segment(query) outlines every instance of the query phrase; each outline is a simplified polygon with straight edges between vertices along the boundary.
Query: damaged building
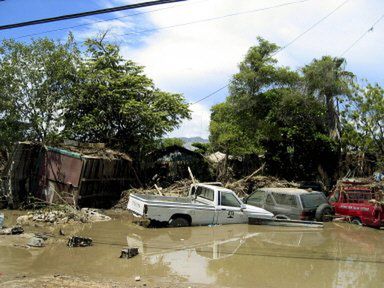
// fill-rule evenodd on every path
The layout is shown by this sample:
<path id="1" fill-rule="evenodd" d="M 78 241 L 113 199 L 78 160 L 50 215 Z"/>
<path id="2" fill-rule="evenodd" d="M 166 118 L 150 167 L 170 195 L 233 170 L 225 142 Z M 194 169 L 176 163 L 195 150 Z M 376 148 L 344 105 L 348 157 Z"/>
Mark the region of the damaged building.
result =
<path id="1" fill-rule="evenodd" d="M 143 172 L 144 180 L 146 183 L 153 181 L 160 183 L 160 185 L 165 187 L 178 180 L 189 178 L 188 166 L 190 167 L 195 177 L 201 181 L 211 180 L 211 172 L 208 164 L 202 155 L 198 153 L 177 145 L 173 145 L 168 147 L 156 150 L 146 155 L 144 164 L 142 168 Z"/>
<path id="2" fill-rule="evenodd" d="M 131 186 L 133 177 L 132 159 L 126 154 L 107 149 L 102 144 L 94 145 L 86 145 L 53 147 L 31 142 L 21 142 L 16 144 L 2 175 L 0 195 L 2 193 L 11 208 L 19 208 L 32 203 L 59 204 L 68 204 L 78 207 L 85 207 L 106 208 L 110 207 L 119 200 L 121 192 Z"/>

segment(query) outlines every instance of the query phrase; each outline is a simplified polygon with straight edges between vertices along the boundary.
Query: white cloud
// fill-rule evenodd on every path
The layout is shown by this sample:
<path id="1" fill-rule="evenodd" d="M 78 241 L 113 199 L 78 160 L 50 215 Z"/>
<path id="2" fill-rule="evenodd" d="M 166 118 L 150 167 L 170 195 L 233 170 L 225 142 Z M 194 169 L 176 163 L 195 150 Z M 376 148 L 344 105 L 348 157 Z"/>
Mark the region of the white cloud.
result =
<path id="1" fill-rule="evenodd" d="M 209 109 L 205 106 L 198 103 L 190 106 L 191 112 L 191 120 L 187 120 L 182 123 L 179 129 L 178 129 L 168 134 L 169 137 L 196 137 L 198 136 L 207 139 L 209 134 L 208 128 L 210 119 L 210 113 Z"/>
<path id="2" fill-rule="evenodd" d="M 122 44 L 122 51 L 126 57 L 132 59 L 145 67 L 146 72 L 160 88 L 174 92 L 182 92 L 191 102 L 210 93 L 226 83 L 231 75 L 237 71 L 237 65 L 242 59 L 250 46 L 256 44 L 256 36 L 261 36 L 282 46 L 286 44 L 346 0 L 313 0 L 278 8 L 206 22 L 169 29 L 164 29 L 147 34 L 139 35 L 140 45 L 132 44 L 138 36 L 126 36 L 130 41 Z M 365 31 L 382 13 L 384 6 L 381 0 L 371 0 L 369 5 L 364 0 L 350 0 L 331 16 L 302 37 L 277 56 L 281 65 L 288 65 L 296 69 L 310 62 L 313 58 L 328 54 L 337 56 Z M 145 22 L 136 22 L 136 18 L 118 20 L 110 26 L 94 25 L 88 32 L 90 33 L 106 27 L 112 27 L 112 31 L 117 34 L 128 33 L 131 29 L 140 30 L 145 29 L 149 26 L 158 28 L 266 7 L 293 1 L 271 0 L 196 0 L 168 5 L 173 8 L 145 14 Z M 384 56 L 382 54 L 384 43 L 381 38 L 384 21 L 346 56 L 349 64 L 347 68 L 364 77 L 369 77 L 369 73 L 380 71 Z M 212 98 L 196 106 L 193 119 L 181 127 L 174 135 L 183 136 L 200 136 L 202 129 L 207 136 L 209 108 L 207 103 L 212 103 Z M 109 0 L 106 5 L 132 3 L 132 1 Z M 200 111 L 203 115 L 204 121 L 198 120 Z M 161 7 L 149 7 L 145 11 L 161 8 Z"/>

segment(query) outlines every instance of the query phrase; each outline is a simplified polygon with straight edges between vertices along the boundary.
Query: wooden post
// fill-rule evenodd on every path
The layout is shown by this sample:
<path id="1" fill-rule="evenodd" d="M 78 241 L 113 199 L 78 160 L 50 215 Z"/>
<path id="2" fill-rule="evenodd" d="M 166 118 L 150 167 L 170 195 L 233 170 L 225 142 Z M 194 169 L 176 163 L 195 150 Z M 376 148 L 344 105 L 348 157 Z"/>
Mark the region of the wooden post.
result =
<path id="1" fill-rule="evenodd" d="M 193 184 L 196 184 L 196 181 L 189 166 L 188 167 L 188 171 L 191 178 Z"/>
<path id="2" fill-rule="evenodd" d="M 161 191 L 161 190 L 157 185 L 156 183 L 154 186 L 158 192 L 160 194 L 158 195 L 164 196 Z"/>

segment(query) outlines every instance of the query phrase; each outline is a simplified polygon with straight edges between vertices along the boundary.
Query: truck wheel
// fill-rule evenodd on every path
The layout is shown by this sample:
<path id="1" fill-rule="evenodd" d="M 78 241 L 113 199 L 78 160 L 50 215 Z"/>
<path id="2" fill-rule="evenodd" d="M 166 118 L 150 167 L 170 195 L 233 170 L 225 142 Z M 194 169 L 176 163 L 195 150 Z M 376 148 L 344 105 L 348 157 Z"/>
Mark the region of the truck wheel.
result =
<path id="1" fill-rule="evenodd" d="M 327 222 L 332 221 L 334 213 L 330 205 L 325 203 L 317 207 L 315 217 L 316 221 L 325 222 Z"/>
<path id="2" fill-rule="evenodd" d="M 177 217 L 172 219 L 169 221 L 169 227 L 185 227 L 189 226 L 189 221 L 184 218 L 181 217 Z"/>
<path id="3" fill-rule="evenodd" d="M 359 218 L 355 218 L 353 219 L 352 219 L 351 223 L 359 226 L 362 226 L 362 223 Z"/>

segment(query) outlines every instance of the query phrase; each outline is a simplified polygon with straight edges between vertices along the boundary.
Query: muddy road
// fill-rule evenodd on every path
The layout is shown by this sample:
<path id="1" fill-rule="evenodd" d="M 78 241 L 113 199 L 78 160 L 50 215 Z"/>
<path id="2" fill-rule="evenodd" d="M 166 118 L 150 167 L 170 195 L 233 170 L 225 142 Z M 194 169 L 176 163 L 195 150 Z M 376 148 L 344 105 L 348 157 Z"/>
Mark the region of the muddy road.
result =
<path id="1" fill-rule="evenodd" d="M 109 212 L 113 220 L 106 222 L 81 224 L 63 227 L 66 236 L 59 236 L 58 227 L 25 227 L 27 233 L 44 230 L 52 235 L 43 248 L 25 248 L 22 243 L 26 240 L 21 236 L 0 236 L 0 287 L 54 287 L 59 285 L 66 287 L 382 287 L 384 280 L 384 231 L 347 224 L 327 223 L 324 229 L 315 229 L 263 226 L 234 225 L 207 227 L 147 229 L 133 224 L 128 214 Z M 90 237 L 94 240 L 94 246 L 83 248 L 69 248 L 65 245 L 70 235 L 78 235 Z M 119 259 L 120 251 L 125 247 L 139 247 L 140 255 L 130 259 Z M 8 213 L 7 218 L 10 223 L 17 215 L 12 216 Z M 135 281 L 136 276 L 140 276 L 140 281 Z"/>

